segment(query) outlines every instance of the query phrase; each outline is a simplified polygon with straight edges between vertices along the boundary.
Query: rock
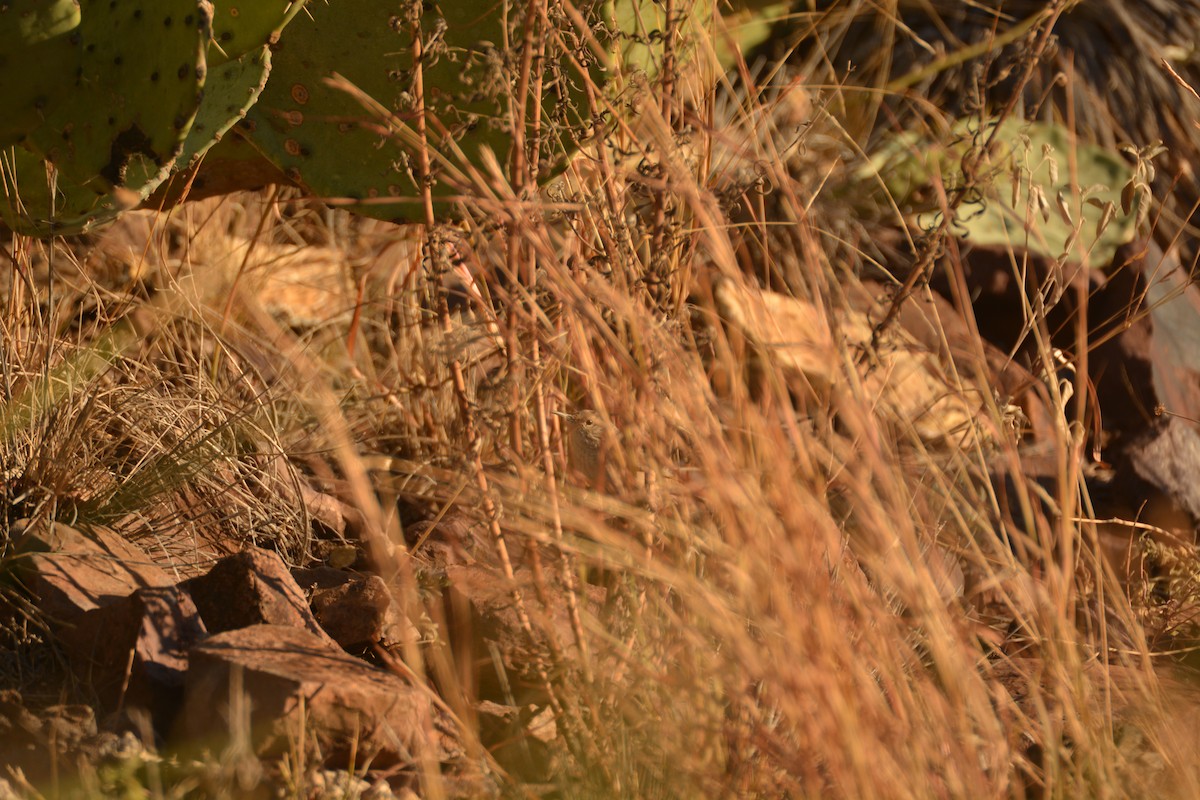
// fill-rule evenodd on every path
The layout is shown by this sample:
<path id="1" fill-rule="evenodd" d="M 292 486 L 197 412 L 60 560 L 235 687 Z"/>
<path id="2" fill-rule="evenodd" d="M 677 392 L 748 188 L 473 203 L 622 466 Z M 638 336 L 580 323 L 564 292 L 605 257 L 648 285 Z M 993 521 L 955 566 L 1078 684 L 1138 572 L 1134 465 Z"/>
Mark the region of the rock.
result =
<path id="1" fill-rule="evenodd" d="M 557 725 L 553 711 L 548 707 L 529 705 L 522 707 L 503 705 L 489 701 L 481 701 L 476 706 L 481 742 L 507 773 L 526 783 L 544 783 L 552 780 L 552 772 L 556 764 L 552 749 L 557 737 Z"/>
<path id="2" fill-rule="evenodd" d="M 201 742 L 219 753 L 233 726 L 244 725 L 261 757 L 286 753 L 302 742 L 313 751 L 314 763 L 353 769 L 352 760 L 378 768 L 413 765 L 420 753 L 426 752 L 439 762 L 447 762 L 462 753 L 448 716 L 434 705 L 431 694 L 399 676 L 367 665 L 299 627 L 257 625 L 214 635 L 192 650 L 182 708 L 172 736 L 177 744 Z M 234 710 L 247 699 L 253 700 L 241 713 Z M 242 691 L 245 697 L 231 699 L 231 692 Z"/>
<path id="3" fill-rule="evenodd" d="M 478 695 L 481 699 L 508 700 L 504 670 L 527 678 L 515 698 L 520 705 L 543 705 L 548 701 L 536 676 L 535 665 L 547 657 L 552 636 L 561 649 L 575 655 L 577 650 L 568 607 L 567 590 L 559 580 L 550 579 L 546 585 L 548 606 L 539 601 L 531 571 L 525 568 L 517 568 L 514 581 L 507 580 L 498 567 L 475 564 L 447 564 L 440 570 L 445 588 L 443 597 L 448 629 L 461 641 L 454 654 L 468 663 L 489 663 L 495 653 L 503 660 L 493 675 L 487 670 L 480 670 Z M 604 587 L 586 584 L 578 586 L 580 612 L 585 624 L 603 614 L 607 593 Z M 514 602 L 512 590 L 514 584 L 520 589 L 532 629 L 532 638 L 520 620 Z M 616 668 L 615 664 L 592 661 L 591 668 L 597 670 Z"/>
<path id="4" fill-rule="evenodd" d="M 293 575 L 301 589 L 309 594 L 309 605 L 319 624 L 338 644 L 349 650 L 361 648 L 377 642 L 398 643 L 403 641 L 404 631 L 400 616 L 395 609 L 386 583 L 378 576 L 359 575 L 327 567 L 294 570 Z"/>
<path id="5" fill-rule="evenodd" d="M 168 724 L 178 702 L 188 664 L 188 651 L 207 634 L 191 596 L 178 587 L 141 588 L 120 601 L 82 614 L 74 625 L 62 626 L 56 634 L 76 673 L 92 687 L 106 708 L 144 709 L 160 731 Z"/>
<path id="6" fill-rule="evenodd" d="M 19 770 L 28 781 L 41 782 L 51 777 L 57 769 L 59 779 L 73 776 L 76 765 L 81 759 L 95 759 L 112 738 L 111 734 L 99 733 L 93 709 L 85 705 L 54 705 L 38 711 L 27 707 L 17 691 L 0 691 L 0 763 L 5 769 L 5 775 L 13 777 L 7 770 Z M 0 789 L 0 798 L 5 797 Z"/>
<path id="7" fill-rule="evenodd" d="M 22 583 L 35 597 L 37 606 L 47 620 L 64 624 L 74 624 L 82 613 L 122 601 L 138 588 L 170 586 L 175 581 L 161 568 L 154 564 L 146 553 L 110 529 L 101 527 L 88 528 L 86 532 L 55 522 L 18 523 L 10 533 Z"/>
<path id="8" fill-rule="evenodd" d="M 175 702 L 162 692 L 178 691 L 186 668 L 186 652 L 205 631 L 190 597 L 171 585 L 174 581 L 166 571 L 152 563 L 147 554 L 108 528 L 93 528 L 85 532 L 57 523 L 37 523 L 26 528 L 15 540 L 21 581 L 31 591 L 40 613 L 68 657 L 74 673 L 95 690 L 103 705 L 111 707 L 123 701 L 150 711 L 152 718 L 162 718 Z"/>
<path id="9" fill-rule="evenodd" d="M 302 592 L 281 558 L 275 553 L 256 548 L 251 548 L 220 560 L 206 575 L 188 580 L 182 584 L 191 594 L 208 631 L 215 634 L 261 624 L 292 627 L 306 630 L 331 644 L 332 640 L 315 619 Z"/>
<path id="10" fill-rule="evenodd" d="M 527 637 L 514 606 L 512 590 L 514 583 L 521 590 L 535 635 L 540 643 L 553 634 L 564 647 L 575 641 L 568 610 L 566 588 L 555 581 L 548 586 L 550 609 L 543 607 L 537 598 L 532 575 L 528 569 L 520 568 L 515 572 L 515 581 L 509 581 L 496 569 L 477 564 L 453 565 L 445 567 L 446 579 L 451 589 L 468 601 L 483 623 L 486 637 L 501 644 L 504 651 L 510 645 L 521 651 L 528 647 Z M 605 602 L 606 592 L 603 587 L 587 584 L 579 587 L 583 593 L 579 603 L 584 614 L 598 615 Z"/>
<path id="11" fill-rule="evenodd" d="M 1192 521 L 1200 521 L 1200 488 L 1196 480 L 1197 469 L 1200 465 L 1200 437 L 1193 423 L 1177 417 L 1167 417 L 1156 421 L 1150 432 L 1131 444 L 1128 449 L 1131 465 L 1138 476 L 1173 499 L 1178 506 L 1189 515 Z M 1186 528 L 1186 520 L 1175 520 L 1181 527 Z"/>

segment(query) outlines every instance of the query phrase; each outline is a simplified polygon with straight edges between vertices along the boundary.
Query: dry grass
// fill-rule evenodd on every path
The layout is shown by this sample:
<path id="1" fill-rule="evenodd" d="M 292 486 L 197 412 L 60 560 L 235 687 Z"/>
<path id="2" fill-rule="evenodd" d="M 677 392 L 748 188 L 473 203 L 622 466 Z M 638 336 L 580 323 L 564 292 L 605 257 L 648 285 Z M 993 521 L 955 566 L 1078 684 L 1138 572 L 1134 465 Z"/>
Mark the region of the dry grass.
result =
<path id="1" fill-rule="evenodd" d="M 715 68 L 682 71 L 668 87 L 628 88 L 640 111 L 538 197 L 504 195 L 529 179 L 494 166 L 458 225 L 399 228 L 339 215 L 282 195 L 228 196 L 158 214 L 139 212 L 90 240 L 54 246 L 52 294 L 48 245 L 14 242 L 4 321 L 3 507 L 8 520 L 44 514 L 101 521 L 182 554 L 235 535 L 305 561 L 310 525 L 295 503 L 294 479 L 310 480 L 356 506 L 375 564 L 425 630 L 445 617 L 430 588 L 437 538 L 405 537 L 415 522 L 458 513 L 479 524 L 475 553 L 497 576 L 532 575 L 510 601 L 531 642 L 520 674 L 463 647 L 462 637 L 443 629 L 403 649 L 407 667 L 425 676 L 472 734 L 480 684 L 498 681 L 554 710 L 559 736 L 535 763 L 477 761 L 504 795 L 586 797 L 1197 797 L 1195 684 L 1168 654 L 1196 638 L 1186 623 L 1197 599 L 1194 552 L 1174 551 L 1173 607 L 1162 609 L 1148 589 L 1119 581 L 1101 551 L 1082 474 L 1088 383 L 1071 364 L 1034 387 L 1054 412 L 1046 446 L 1060 468 L 1048 503 L 1018 466 L 1021 423 L 981 345 L 950 355 L 931 291 L 911 280 L 907 305 L 931 316 L 932 346 L 899 335 L 853 336 L 853 320 L 885 318 L 877 284 L 862 283 L 881 251 L 863 242 L 862 188 L 851 181 L 881 101 L 805 86 L 787 71 L 753 80 L 744 64 L 739 78 L 711 89 Z M 586 408 L 610 423 L 602 485 L 587 486 L 568 466 L 561 412 Z M 732 289 L 752 305 L 765 289 L 777 308 L 803 309 L 815 334 L 776 329 L 777 339 L 733 323 L 720 295 Z M 904 359 L 916 359 L 925 393 L 956 399 L 954 421 L 887 399 Z M 233 770 L 154 787 L 155 796 L 241 791 Z M 943 249 L 945 229 L 916 244 L 910 263 Z M 1005 500 L 988 476 L 999 463 L 1017 475 Z M 446 796 L 447 787 L 432 769 L 421 778 L 425 796 Z M 283 770 L 297 797 L 305 780 Z M 179 556 L 181 572 L 203 565 Z M 1040 341 L 1042 364 L 1057 357 Z"/>

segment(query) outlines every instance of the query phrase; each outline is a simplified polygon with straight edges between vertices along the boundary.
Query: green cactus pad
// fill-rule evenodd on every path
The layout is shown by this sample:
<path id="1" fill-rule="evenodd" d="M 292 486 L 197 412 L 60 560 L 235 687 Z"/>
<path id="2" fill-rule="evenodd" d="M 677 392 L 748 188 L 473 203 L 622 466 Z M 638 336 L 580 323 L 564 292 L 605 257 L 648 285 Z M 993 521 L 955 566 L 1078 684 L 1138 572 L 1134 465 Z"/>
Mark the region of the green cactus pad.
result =
<path id="1" fill-rule="evenodd" d="M 7 0 L 0 4 L 0 52 L 11 53 L 20 47 L 33 45 L 70 32 L 79 24 L 81 15 L 78 0 Z"/>
<path id="2" fill-rule="evenodd" d="M 157 0 L 151 5 L 104 0 L 84 0 L 80 27 L 69 37 L 79 53 L 79 71 L 46 114 L 45 122 L 29 136 L 29 146 L 58 167 L 62 182 L 72 182 L 99 195 L 115 190 L 146 194 L 165 177 L 181 147 L 200 103 L 206 70 L 205 53 L 211 34 L 210 5 L 204 0 Z"/>
<path id="3" fill-rule="evenodd" d="M 401 13 L 408 6 L 375 0 L 332 0 L 313 4 L 288 27 L 274 53 L 272 79 L 246 120 L 252 142 L 293 180 L 318 196 L 366 201 L 351 207 L 357 212 L 397 222 L 421 218 L 413 114 L 412 29 Z M 506 94 L 514 84 L 515 63 L 503 47 L 520 34 L 505 29 L 504 5 L 484 0 L 447 0 L 438 8 L 429 3 L 420 14 L 423 37 L 431 41 L 423 68 L 435 197 L 453 195 L 465 190 L 463 175 L 472 165 L 479 165 L 481 149 L 489 146 L 503 164 L 511 141 Z M 545 68 L 546 96 L 578 77 L 564 59 L 548 58 Z M 335 71 L 380 106 L 381 111 L 394 113 L 391 125 L 353 96 L 326 83 Z M 546 127 L 577 124 L 579 114 L 565 102 L 546 102 Z M 514 26 L 522 14 L 513 12 L 508 21 Z M 546 152 L 564 152 L 560 141 Z"/>
<path id="4" fill-rule="evenodd" d="M 213 41 L 208 53 L 208 61 L 210 68 L 238 58 L 258 48 L 271 43 L 294 16 L 302 10 L 306 0 L 219 0 L 215 7 L 213 23 Z"/>
<path id="5" fill-rule="evenodd" d="M 0 152 L 0 218 L 13 231 L 30 236 L 43 237 L 83 233 L 96 225 L 113 219 L 122 212 L 132 207 L 140 195 L 128 195 L 123 203 L 115 194 L 98 195 L 89 188 L 61 179 L 57 181 L 52 214 L 46 163 L 41 157 L 21 148 L 10 148 Z"/>
<path id="6" fill-rule="evenodd" d="M 78 69 L 79 53 L 69 39 L 69 35 L 79 24 L 79 8 L 76 2 L 57 2 L 45 3 L 38 0 L 20 0 L 0 4 L 0 109 L 0 148 L 21 142 L 40 124 L 48 107 L 65 93 Z"/>
<path id="7" fill-rule="evenodd" d="M 151 10 L 138 3 L 121 3 L 114 0 L 83 0 L 80 25 L 66 37 L 57 37 L 43 44 L 69 47 L 66 62 L 77 64 L 69 79 L 53 87 L 54 92 L 39 100 L 41 122 L 23 141 L 30 152 L 12 150 L 4 157 L 4 201 L 0 203 L 0 214 L 12 229 L 39 235 L 79 232 L 138 204 L 169 174 L 199 107 L 206 73 L 205 52 L 211 37 L 210 5 L 204 0 L 158 0 Z M 53 218 L 43 159 L 53 164 L 58 174 Z"/>
<path id="8" fill-rule="evenodd" d="M 206 80 L 204 98 L 173 169 L 177 172 L 191 167 L 238 122 L 244 118 L 248 110 L 258 99 L 267 81 L 271 65 L 271 54 L 269 48 L 264 46 L 235 60 L 210 68 Z"/>
<path id="9" fill-rule="evenodd" d="M 980 161 L 976 189 L 958 209 L 951 231 L 975 245 L 1025 249 L 1051 259 L 1063 258 L 1099 266 L 1109 264 L 1120 246 L 1133 240 L 1137 232 L 1137 208 L 1122 209 L 1122 191 L 1133 179 L 1132 169 L 1118 154 L 1096 146 L 1076 142 L 1070 132 L 1061 126 L 1008 120 L 1001 125 L 986 158 Z M 963 184 L 962 162 L 971 144 L 986 141 L 992 129 L 979 132 L 976 123 L 961 119 L 954 127 L 955 141 L 947 147 L 911 133 L 897 134 L 875 156 L 859 176 L 880 181 L 901 206 L 910 205 L 912 223 L 927 230 L 941 219 L 937 209 L 914 199 L 937 173 L 949 191 Z"/>
<path id="10" fill-rule="evenodd" d="M 719 62 L 727 69 L 736 64 L 736 50 L 745 54 L 767 41 L 773 34 L 779 24 L 789 19 L 793 5 L 792 0 L 739 0 L 729 4 L 730 8 L 723 10 L 721 17 L 721 25 L 718 29 L 714 44 Z"/>
<path id="11" fill-rule="evenodd" d="M 145 205 L 152 208 L 165 208 L 173 206 L 186 199 L 195 200 L 242 191 L 256 191 L 271 185 L 287 185 L 288 181 L 275 164 L 266 159 L 259 150 L 247 142 L 235 128 L 213 145 L 193 167 L 177 171 L 147 198 Z"/>

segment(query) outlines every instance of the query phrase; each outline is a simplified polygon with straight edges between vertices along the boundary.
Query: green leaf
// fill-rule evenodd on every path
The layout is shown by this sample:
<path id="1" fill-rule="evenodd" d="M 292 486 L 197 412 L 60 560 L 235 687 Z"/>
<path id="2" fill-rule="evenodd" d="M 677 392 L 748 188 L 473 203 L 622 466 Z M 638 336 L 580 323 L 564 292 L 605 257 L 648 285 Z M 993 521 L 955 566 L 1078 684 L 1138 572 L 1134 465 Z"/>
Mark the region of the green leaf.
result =
<path id="1" fill-rule="evenodd" d="M 39 156 L 20 147 L 0 152 L 0 218 L 14 231 L 31 236 L 42 237 L 83 233 L 97 225 L 114 219 L 122 212 L 136 205 L 141 199 L 140 193 L 107 192 L 99 193 L 87 186 L 53 175 L 53 167 Z"/>

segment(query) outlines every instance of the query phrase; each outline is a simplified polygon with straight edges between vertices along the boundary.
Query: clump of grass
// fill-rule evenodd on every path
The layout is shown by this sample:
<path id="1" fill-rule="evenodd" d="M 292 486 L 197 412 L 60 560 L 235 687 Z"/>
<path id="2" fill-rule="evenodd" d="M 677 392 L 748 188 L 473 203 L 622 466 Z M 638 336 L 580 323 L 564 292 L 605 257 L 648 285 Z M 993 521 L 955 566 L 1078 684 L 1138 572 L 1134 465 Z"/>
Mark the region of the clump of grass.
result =
<path id="1" fill-rule="evenodd" d="M 252 543 L 277 550 L 293 564 L 305 559 L 309 521 L 293 498 L 295 484 L 279 468 L 283 448 L 274 433 L 266 390 L 229 359 L 213 363 L 215 336 L 151 299 L 155 283 L 127 270 L 88 270 L 107 253 L 116 262 L 121 254 L 104 248 L 115 245 L 119 233 L 105 242 L 88 239 L 45 246 L 19 240 L 10 263 L 3 316 L 4 347 L 0 375 L 0 623 L 4 636 L 3 689 L 18 689 L 28 703 L 92 699 L 88 686 L 74 683 L 38 608 L 27 597 L 18 574 L 17 523 L 51 521 L 84 529 L 106 525 L 142 547 L 151 559 L 183 578 L 207 569 L 219 557 Z"/>
<path id="2" fill-rule="evenodd" d="M 973 413 L 964 426 L 941 433 L 895 412 L 874 389 L 910 340 L 848 335 L 849 319 L 897 320 L 887 306 L 927 310 L 936 343 L 947 336 L 938 314 L 957 314 L 971 331 L 971 306 L 948 307 L 916 278 L 897 296 L 877 298 L 886 249 L 866 241 L 852 168 L 885 105 L 846 88 L 805 86 L 789 72 L 741 68 L 726 82 L 701 53 L 694 67 L 622 95 L 640 111 L 591 143 L 541 199 L 531 192 L 537 168 L 488 165 L 459 224 L 396 229 L 321 213 L 285 194 L 243 195 L 182 207 L 169 216 L 132 214 L 90 246 L 128 257 L 137 275 L 153 275 L 154 335 L 119 346 L 79 383 L 46 378 L 112 334 L 105 325 L 63 342 L 65 293 L 52 317 L 30 298 L 10 306 L 9 398 L 34 396 L 6 451 L 9 518 L 37 513 L 102 521 L 145 535 L 205 528 L 272 545 L 300 561 L 308 528 L 276 460 L 355 509 L 376 569 L 391 579 L 400 606 L 430 634 L 388 655 L 428 682 L 460 720 L 479 769 L 514 796 L 537 785 L 574 797 L 762 796 L 929 797 L 1196 795 L 1195 738 L 1184 721 L 1196 698 L 1166 655 L 1192 634 L 1149 624 L 1154 594 L 1118 580 L 1100 552 L 1079 462 L 1089 387 L 1083 370 L 1035 342 L 1044 373 L 1035 389 L 1052 414 L 1047 446 L 1059 467 L 1052 499 L 1021 472 L 1020 427 L 980 341 L 963 353 L 927 344 L 931 379 Z M 469 541 L 450 541 L 511 591 L 516 649 L 484 651 L 445 621 L 441 521 L 451 514 L 476 525 Z M 811 311 L 825 337 L 823 383 L 789 366 L 783 350 L 820 344 L 805 340 L 753 341 L 730 324 L 717 297 L 722 283 L 753 299 L 766 289 Z M 474 709 L 485 698 L 550 710 L 558 736 L 512 763 L 489 760 Z M 331 297 L 320 320 L 272 316 L 264 284 L 319 258 L 327 269 L 315 283 Z M 562 412 L 592 409 L 605 422 L 603 479 L 588 486 L 571 467 Z M 944 252 L 961 272 L 947 227 L 905 252 L 925 270 Z M 1170 597 L 1190 609 L 1194 553 L 1179 551 Z M 997 462 L 1010 467 L 1011 497 L 1003 502 L 992 477 Z M 98 314 L 133 302 L 131 293 L 104 295 Z M 831 37 L 847 19 L 803 17 Z M 431 796 L 446 788 L 432 767 L 421 778 Z M 1043 328 L 1044 306 L 1020 309 Z M 891 219 L 894 209 L 871 208 L 872 220 Z M 946 576 L 963 572 L 961 595 Z"/>

